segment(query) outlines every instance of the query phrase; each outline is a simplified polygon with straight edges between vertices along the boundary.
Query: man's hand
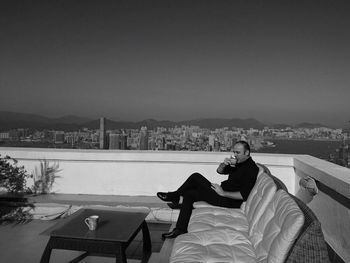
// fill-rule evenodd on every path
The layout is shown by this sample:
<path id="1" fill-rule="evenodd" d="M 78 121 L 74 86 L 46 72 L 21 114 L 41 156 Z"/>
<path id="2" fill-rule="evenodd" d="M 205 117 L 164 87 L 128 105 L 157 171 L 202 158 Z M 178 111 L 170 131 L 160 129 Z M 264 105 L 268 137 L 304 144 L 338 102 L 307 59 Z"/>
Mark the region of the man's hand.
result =
<path id="1" fill-rule="evenodd" d="M 228 157 L 224 159 L 224 164 L 226 165 L 235 166 L 237 162 L 237 159 L 235 157 L 231 156 L 228 158 Z"/>
<path id="2" fill-rule="evenodd" d="M 227 156 L 224 160 L 224 164 L 226 165 L 230 165 L 230 158 L 227 158 Z"/>
<path id="3" fill-rule="evenodd" d="M 219 184 L 215 184 L 213 183 L 212 182 L 211 187 L 218 195 L 223 196 L 224 196 L 224 191 L 220 185 Z"/>
<path id="4" fill-rule="evenodd" d="M 217 194 L 221 196 L 230 198 L 238 200 L 243 200 L 243 198 L 240 192 L 239 191 L 235 192 L 230 192 L 224 191 L 220 185 L 218 184 L 213 183 L 212 182 L 211 187 Z"/>

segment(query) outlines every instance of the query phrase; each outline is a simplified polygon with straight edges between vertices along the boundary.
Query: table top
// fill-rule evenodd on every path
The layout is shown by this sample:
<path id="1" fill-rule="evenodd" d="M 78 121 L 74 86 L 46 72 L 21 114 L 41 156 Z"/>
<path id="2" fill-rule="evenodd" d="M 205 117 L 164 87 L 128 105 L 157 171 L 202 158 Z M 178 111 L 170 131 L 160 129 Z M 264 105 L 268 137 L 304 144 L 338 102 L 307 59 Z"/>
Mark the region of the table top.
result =
<path id="1" fill-rule="evenodd" d="M 143 212 L 131 212 L 111 210 L 95 209 L 81 209 L 63 221 L 56 224 L 50 232 L 50 236 L 55 237 L 59 237 L 83 239 L 109 241 L 128 242 L 135 232 L 142 224 L 148 214 Z M 99 215 L 99 220 L 98 225 L 96 230 L 90 230 L 85 223 L 84 219 L 92 215 Z"/>

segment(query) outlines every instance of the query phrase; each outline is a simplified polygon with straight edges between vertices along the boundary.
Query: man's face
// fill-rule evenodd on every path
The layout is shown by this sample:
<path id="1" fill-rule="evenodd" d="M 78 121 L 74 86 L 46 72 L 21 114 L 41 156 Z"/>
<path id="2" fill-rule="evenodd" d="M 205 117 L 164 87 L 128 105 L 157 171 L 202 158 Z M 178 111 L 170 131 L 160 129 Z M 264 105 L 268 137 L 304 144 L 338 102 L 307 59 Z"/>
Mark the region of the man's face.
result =
<path id="1" fill-rule="evenodd" d="M 237 161 L 237 163 L 239 163 L 243 162 L 249 158 L 249 151 L 245 151 L 244 146 L 242 144 L 238 143 L 239 144 L 235 144 L 233 150 L 234 155 Z"/>

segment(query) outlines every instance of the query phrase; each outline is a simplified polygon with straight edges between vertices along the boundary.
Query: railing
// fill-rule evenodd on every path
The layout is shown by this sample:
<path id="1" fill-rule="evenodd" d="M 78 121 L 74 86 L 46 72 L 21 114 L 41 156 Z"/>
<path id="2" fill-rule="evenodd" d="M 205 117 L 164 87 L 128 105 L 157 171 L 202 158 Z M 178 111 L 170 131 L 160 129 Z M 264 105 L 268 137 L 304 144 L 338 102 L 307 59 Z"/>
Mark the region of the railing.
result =
<path id="1" fill-rule="evenodd" d="M 29 173 L 33 173 L 43 159 L 59 165 L 59 175 L 52 190 L 57 193 L 84 194 L 127 195 L 133 196 L 137 195 L 154 196 L 157 191 L 164 191 L 176 189 L 192 172 L 199 172 L 206 176 L 210 181 L 218 183 L 227 178 L 216 173 L 217 165 L 229 154 L 214 152 L 179 152 L 155 151 L 88 150 L 48 149 L 21 148 L 0 148 L 0 154 L 17 158 Z M 284 182 L 290 192 L 303 200 L 315 213 L 321 222 L 327 242 L 341 256 L 345 262 L 350 262 L 350 212 L 349 208 L 350 192 L 350 169 L 345 168 L 307 155 L 263 154 L 251 154 L 254 160 L 267 166 L 273 174 Z M 299 186 L 300 179 L 309 176 L 314 178 L 320 191 L 317 195 L 311 196 Z M 29 180 L 29 185 L 33 182 Z"/>

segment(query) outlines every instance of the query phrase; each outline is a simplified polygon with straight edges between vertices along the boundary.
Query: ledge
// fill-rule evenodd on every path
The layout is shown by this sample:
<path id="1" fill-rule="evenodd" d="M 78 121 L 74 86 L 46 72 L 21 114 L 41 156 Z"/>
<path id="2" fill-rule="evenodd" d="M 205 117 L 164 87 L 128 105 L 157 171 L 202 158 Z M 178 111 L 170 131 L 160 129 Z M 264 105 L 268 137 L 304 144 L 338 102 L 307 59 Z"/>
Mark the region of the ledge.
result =
<path id="1" fill-rule="evenodd" d="M 296 170 L 301 172 L 312 177 L 337 193 L 342 195 L 348 199 L 350 199 L 350 169 L 316 158 L 308 155 L 299 155 L 294 157 L 294 166 Z"/>

